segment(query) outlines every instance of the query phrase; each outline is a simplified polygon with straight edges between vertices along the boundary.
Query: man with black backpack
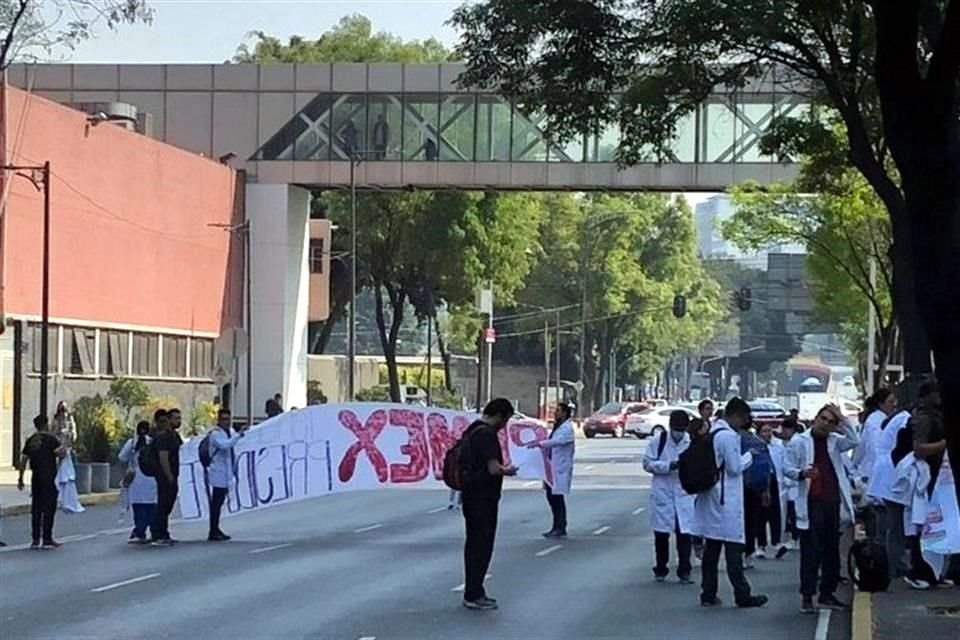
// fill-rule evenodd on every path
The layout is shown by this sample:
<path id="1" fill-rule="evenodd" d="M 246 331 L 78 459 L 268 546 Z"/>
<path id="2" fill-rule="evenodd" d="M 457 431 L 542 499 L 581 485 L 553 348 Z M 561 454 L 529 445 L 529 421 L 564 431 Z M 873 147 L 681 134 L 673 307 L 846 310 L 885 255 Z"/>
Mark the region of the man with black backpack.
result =
<path id="1" fill-rule="evenodd" d="M 745 538 L 743 503 L 743 472 L 751 462 L 750 453 L 741 454 L 740 438 L 734 428 L 741 428 L 750 421 L 751 411 L 746 402 L 739 398 L 733 398 L 727 403 L 722 419 L 716 420 L 705 438 L 695 441 L 679 459 L 680 481 L 687 492 L 696 494 L 695 506 L 694 533 L 704 537 L 705 545 L 702 568 L 701 605 L 707 607 L 721 606 L 722 602 L 717 596 L 720 553 L 724 551 L 728 578 L 733 587 L 737 606 L 743 608 L 761 607 L 769 601 L 766 595 L 753 595 L 743 570 L 743 553 Z"/>
<path id="2" fill-rule="evenodd" d="M 489 402 L 484 409 L 481 419 L 470 425 L 463 438 L 461 452 L 461 465 L 463 472 L 462 505 L 466 534 L 464 552 L 465 576 L 464 607 L 476 610 L 492 610 L 497 608 L 497 601 L 487 596 L 483 584 L 493 554 L 498 516 L 498 509 L 504 477 L 516 475 L 517 467 L 504 465 L 498 434 L 506 425 L 515 412 L 512 404 L 506 399 L 498 398 Z"/>

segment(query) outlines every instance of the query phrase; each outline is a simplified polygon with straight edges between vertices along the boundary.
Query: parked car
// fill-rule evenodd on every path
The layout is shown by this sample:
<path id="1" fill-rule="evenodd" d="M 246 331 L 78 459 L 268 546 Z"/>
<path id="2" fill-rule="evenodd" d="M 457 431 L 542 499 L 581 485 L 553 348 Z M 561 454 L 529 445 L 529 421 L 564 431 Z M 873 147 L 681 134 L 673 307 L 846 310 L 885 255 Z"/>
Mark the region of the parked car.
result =
<path id="1" fill-rule="evenodd" d="M 584 435 L 588 438 L 592 438 L 598 434 L 609 434 L 618 439 L 624 435 L 628 416 L 638 413 L 647 409 L 648 405 L 641 402 L 622 403 L 618 402 L 609 402 L 584 421 L 582 428 Z"/>
<path id="2" fill-rule="evenodd" d="M 681 405 L 679 406 L 659 406 L 628 416 L 625 432 L 634 435 L 638 438 L 643 438 L 651 436 L 657 427 L 669 429 L 669 417 L 672 412 L 678 410 L 685 411 L 692 419 L 698 417 L 697 411 Z"/>
<path id="3" fill-rule="evenodd" d="M 779 426 L 786 417 L 787 413 L 783 406 L 776 402 L 764 399 L 762 400 L 755 400 L 748 402 L 751 410 L 753 424 L 758 428 L 765 424 L 769 424 L 775 428 Z"/>

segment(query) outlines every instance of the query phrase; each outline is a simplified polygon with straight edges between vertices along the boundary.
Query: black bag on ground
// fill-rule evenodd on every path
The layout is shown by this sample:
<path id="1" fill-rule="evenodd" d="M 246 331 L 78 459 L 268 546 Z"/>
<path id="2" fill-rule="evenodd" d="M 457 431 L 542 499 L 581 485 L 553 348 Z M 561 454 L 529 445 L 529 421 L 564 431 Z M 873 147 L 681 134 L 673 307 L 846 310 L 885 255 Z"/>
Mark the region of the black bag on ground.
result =
<path id="1" fill-rule="evenodd" d="M 680 454 L 678 464 L 679 479 L 682 487 L 686 493 L 693 495 L 705 492 L 713 488 L 721 478 L 722 468 L 717 466 L 714 445 L 714 431 L 704 437 L 694 439 L 686 450 Z"/>
<path id="2" fill-rule="evenodd" d="M 145 475 L 150 477 L 154 477 L 158 476 L 160 472 L 159 453 L 155 439 L 139 450 L 137 460 L 140 471 Z"/>
<path id="3" fill-rule="evenodd" d="M 859 590 L 863 592 L 879 592 L 886 591 L 890 584 L 889 569 L 889 561 L 884 547 L 876 541 L 868 539 L 856 540 L 851 547 L 848 557 L 848 574 Z"/>

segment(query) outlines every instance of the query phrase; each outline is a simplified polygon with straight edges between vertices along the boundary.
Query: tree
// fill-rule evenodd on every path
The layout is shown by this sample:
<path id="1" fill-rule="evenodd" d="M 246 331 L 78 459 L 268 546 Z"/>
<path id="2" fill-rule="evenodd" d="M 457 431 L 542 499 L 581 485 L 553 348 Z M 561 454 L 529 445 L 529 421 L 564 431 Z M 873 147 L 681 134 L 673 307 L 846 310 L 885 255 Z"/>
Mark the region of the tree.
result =
<path id="1" fill-rule="evenodd" d="M 960 291 L 954 282 L 960 267 L 954 229 L 960 222 L 960 123 L 958 119 L 958 76 L 960 72 L 960 0 L 860 0 L 813 2 L 802 0 L 656 0 L 640 3 L 611 0 L 533 0 L 521 3 L 504 0 L 489 0 L 459 8 L 451 21 L 464 32 L 458 50 L 469 61 L 464 83 L 482 86 L 498 85 L 509 98 L 545 113 L 550 133 L 563 140 L 603 123 L 618 121 L 624 136 L 617 155 L 621 163 L 632 165 L 652 152 L 662 158 L 682 118 L 719 87 L 736 89 L 761 76 L 773 64 L 793 74 L 792 88 L 812 87 L 814 103 L 834 110 L 844 123 L 849 159 L 876 192 L 891 218 L 894 306 L 904 341 L 904 364 L 908 374 L 924 375 L 931 370 L 931 345 L 945 393 L 951 455 L 960 460 L 960 326 L 944 321 L 960 303 Z M 955 471 L 960 489 L 960 465 Z"/>
<path id="2" fill-rule="evenodd" d="M 0 0 L 0 69 L 4 69 L 19 59 L 36 60 L 39 55 L 50 56 L 56 49 L 72 49 L 81 42 L 93 36 L 96 28 L 103 24 L 110 29 L 116 29 L 123 24 L 152 23 L 153 11 L 144 0 Z"/>
<path id="3" fill-rule="evenodd" d="M 367 17 L 357 14 L 343 16 L 338 24 L 315 40 L 306 39 L 301 36 L 291 36 L 285 44 L 278 38 L 257 30 L 247 35 L 253 42 L 239 45 L 233 62 L 242 63 L 270 62 L 277 63 L 388 62 L 401 63 L 445 62 L 451 60 L 451 52 L 434 38 L 421 41 L 404 41 L 395 35 L 382 31 L 374 33 L 371 21 Z"/>
<path id="4" fill-rule="evenodd" d="M 142 380 L 131 378 L 120 377 L 112 381 L 108 391 L 107 398 L 123 410 L 125 419 L 124 424 L 129 427 L 135 410 L 145 406 L 150 402 L 150 389 Z"/>
<path id="5" fill-rule="evenodd" d="M 890 245 L 889 219 L 875 193 L 856 171 L 850 170 L 834 178 L 830 191 L 813 194 L 798 193 L 794 185 L 777 185 L 765 190 L 752 185 L 735 188 L 732 195 L 738 211 L 723 227 L 723 234 L 742 248 L 757 249 L 775 242 L 798 242 L 804 244 L 808 250 L 807 266 L 810 277 L 815 319 L 826 324 L 836 326 L 848 350 L 856 356 L 864 376 L 867 365 L 868 308 L 872 307 L 875 314 L 878 373 L 876 380 L 884 379 L 887 365 L 895 353 L 897 333 L 890 296 L 892 269 L 889 257 Z M 876 265 L 877 281 L 870 281 L 871 261 Z"/>

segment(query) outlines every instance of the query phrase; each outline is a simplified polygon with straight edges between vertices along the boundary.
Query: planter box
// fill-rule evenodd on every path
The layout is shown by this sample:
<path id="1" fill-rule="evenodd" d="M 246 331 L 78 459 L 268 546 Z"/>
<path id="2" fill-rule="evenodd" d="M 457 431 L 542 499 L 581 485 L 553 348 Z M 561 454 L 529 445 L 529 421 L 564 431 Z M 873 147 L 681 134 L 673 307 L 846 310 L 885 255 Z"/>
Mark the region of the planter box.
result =
<path id="1" fill-rule="evenodd" d="M 90 463 L 75 463 L 76 481 L 77 490 L 79 494 L 88 494 L 91 492 L 92 474 L 92 469 Z"/>
<path id="2" fill-rule="evenodd" d="M 92 493 L 107 493 L 110 489 L 110 463 L 91 463 L 91 483 L 90 488 Z"/>
<path id="3" fill-rule="evenodd" d="M 127 469 L 126 465 L 115 463 L 110 466 L 109 488 L 114 489 L 120 489 Z"/>

